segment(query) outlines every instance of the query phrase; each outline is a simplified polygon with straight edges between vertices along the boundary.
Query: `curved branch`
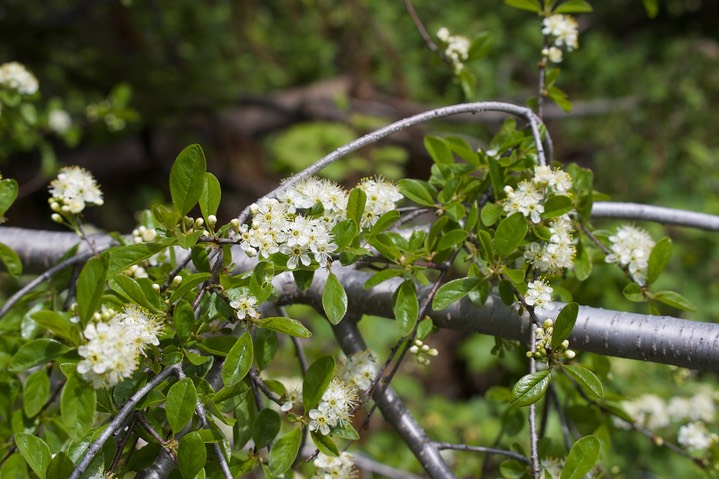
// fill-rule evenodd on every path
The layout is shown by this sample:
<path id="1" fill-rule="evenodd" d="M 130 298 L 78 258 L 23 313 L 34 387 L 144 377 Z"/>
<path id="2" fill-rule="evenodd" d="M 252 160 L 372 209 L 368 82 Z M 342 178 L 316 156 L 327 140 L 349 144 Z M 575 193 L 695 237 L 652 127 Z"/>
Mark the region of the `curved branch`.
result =
<path id="1" fill-rule="evenodd" d="M 632 203 L 608 202 L 597 202 L 592 205 L 591 218 L 621 219 L 656 222 L 666 224 L 696 228 L 711 231 L 719 231 L 719 216 L 678 209 Z"/>
<path id="2" fill-rule="evenodd" d="M 357 139 L 337 149 L 289 179 L 282 185 L 262 198 L 274 197 L 298 182 L 315 174 L 333 162 L 365 146 L 375 143 L 388 136 L 411 127 L 431 120 L 464 113 L 474 114 L 491 111 L 498 111 L 525 118 L 529 123 L 537 150 L 538 162 L 541 166 L 547 164 L 540 129 L 541 121 L 531 109 L 508 103 L 496 102 L 478 102 L 472 103 L 459 104 L 432 110 L 409 117 L 386 126 Z M 249 216 L 249 206 L 238 216 L 240 223 L 244 223 Z M 548 149 L 551 149 L 549 135 L 545 132 L 548 143 Z"/>

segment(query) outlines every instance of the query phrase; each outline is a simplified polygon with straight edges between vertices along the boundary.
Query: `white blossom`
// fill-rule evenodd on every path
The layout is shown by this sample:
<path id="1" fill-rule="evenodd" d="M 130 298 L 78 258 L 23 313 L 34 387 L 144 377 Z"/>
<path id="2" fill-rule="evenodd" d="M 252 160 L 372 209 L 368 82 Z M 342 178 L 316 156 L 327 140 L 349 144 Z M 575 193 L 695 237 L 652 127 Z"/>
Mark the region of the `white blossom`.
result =
<path id="1" fill-rule="evenodd" d="M 102 193 L 91 173 L 84 169 L 78 166 L 63 167 L 58 174 L 57 178 L 50 183 L 50 192 L 52 196 L 50 200 L 52 211 L 61 211 L 67 213 L 78 214 L 83 211 L 87 204 L 103 205 L 104 202 L 102 197 Z"/>
<path id="2" fill-rule="evenodd" d="M 67 111 L 63 110 L 54 110 L 49 113 L 48 118 L 48 125 L 49 129 L 56 133 L 62 134 L 67 132 L 71 128 L 72 124 L 72 119 Z"/>
<path id="3" fill-rule="evenodd" d="M 535 313 L 540 314 L 544 311 L 550 311 L 555 309 L 551 294 L 554 289 L 543 280 L 539 279 L 529 283 L 526 295 L 525 296 L 525 301 L 528 306 L 533 306 Z"/>
<path id="4" fill-rule="evenodd" d="M 350 453 L 343 451 L 336 457 L 328 456 L 320 452 L 314 462 L 314 464 L 317 469 L 316 473 L 312 476 L 312 479 L 353 479 L 357 477 L 357 473 L 354 467 L 354 459 Z"/>
<path id="5" fill-rule="evenodd" d="M 507 184 L 504 189 L 506 196 L 503 206 L 504 211 L 509 215 L 518 212 L 529 218 L 533 223 L 537 223 L 541 222 L 541 215 L 544 211 L 543 203 L 544 199 L 543 193 L 534 183 L 527 181 L 521 181 L 516 190 Z"/>
<path id="6" fill-rule="evenodd" d="M 709 448 L 713 443 L 717 441 L 717 436 L 710 433 L 702 422 L 693 422 L 681 426 L 678 432 L 677 442 L 682 446 L 691 451 L 695 451 L 702 452 Z"/>
<path id="7" fill-rule="evenodd" d="M 361 391 L 365 391 L 369 389 L 373 381 L 379 372 L 379 366 L 372 354 L 368 349 L 351 355 L 345 358 L 341 363 L 338 372 L 338 376 L 348 385 Z"/>
<path id="8" fill-rule="evenodd" d="M 17 62 L 10 62 L 0 65 L 0 87 L 15 90 L 19 93 L 25 95 L 31 95 L 37 92 L 39 87 L 36 77 L 23 65 Z"/>
<path id="9" fill-rule="evenodd" d="M 229 305 L 236 311 L 236 317 L 240 320 L 251 319 L 255 319 L 259 318 L 260 314 L 256 309 L 257 299 L 248 292 L 235 290 L 230 290 L 228 293 L 231 299 Z"/>
<path id="10" fill-rule="evenodd" d="M 471 44 L 468 38 L 458 35 L 451 35 L 446 27 L 441 27 L 437 32 L 437 37 L 441 42 L 445 44 L 444 53 L 445 57 L 451 62 L 455 74 L 460 73 L 464 68 L 464 62 L 469 58 L 469 51 Z"/>
<path id="11" fill-rule="evenodd" d="M 139 359 L 148 345 L 159 345 L 157 336 L 161 331 L 162 327 L 158 320 L 154 318 L 136 306 L 132 305 L 126 308 L 123 313 L 117 314 L 110 318 L 108 322 L 89 323 L 84 330 L 83 334 L 87 342 L 78 348 L 78 353 L 83 359 L 77 364 L 77 371 L 87 380 L 92 382 L 96 389 L 103 385 L 112 386 L 133 374 L 138 367 Z"/>
<path id="12" fill-rule="evenodd" d="M 620 266 L 627 267 L 632 278 L 636 282 L 641 285 L 645 285 L 649 257 L 652 249 L 655 243 L 645 230 L 637 227 L 625 225 L 620 227 L 615 235 L 609 237 L 611 244 L 611 253 L 604 258 L 607 263 L 618 263 Z"/>
<path id="13" fill-rule="evenodd" d="M 568 15 L 556 14 L 548 17 L 543 20 L 543 25 L 542 34 L 554 37 L 554 45 L 557 47 L 565 46 L 568 51 L 578 48 L 578 26 L 576 20 Z"/>

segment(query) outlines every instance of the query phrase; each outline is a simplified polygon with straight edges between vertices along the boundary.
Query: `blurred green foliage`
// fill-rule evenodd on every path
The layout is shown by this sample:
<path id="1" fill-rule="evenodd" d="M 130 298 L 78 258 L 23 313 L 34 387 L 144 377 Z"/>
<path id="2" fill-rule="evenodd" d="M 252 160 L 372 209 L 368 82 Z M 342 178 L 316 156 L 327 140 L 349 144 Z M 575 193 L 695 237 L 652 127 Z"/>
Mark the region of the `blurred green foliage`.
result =
<path id="1" fill-rule="evenodd" d="M 23 61 L 39 79 L 42 98 L 80 118 L 90 104 L 102 109 L 120 95 L 117 105 L 131 123 L 121 135 L 137 135 L 140 130 L 168 121 L 180 122 L 199 112 L 215 113 L 249 98 L 342 75 L 351 77 L 354 95 L 372 97 L 375 92 L 429 106 L 464 101 L 463 91 L 450 70 L 427 49 L 401 2 L 314 0 L 244 0 L 228 1 L 164 0 L 46 1 L 6 0 L 0 6 L 0 61 Z M 719 43 L 716 36 L 717 2 L 694 0 L 662 1 L 657 18 L 649 19 L 640 1 L 606 0 L 594 3 L 595 13 L 580 16 L 579 49 L 566 56 L 558 86 L 575 102 L 575 111 L 548 120 L 557 162 L 575 162 L 594 169 L 596 187 L 618 201 L 635 201 L 719 214 L 717 104 L 719 100 Z M 537 17 L 504 6 L 500 0 L 431 2 L 418 0 L 413 4 L 431 35 L 441 26 L 470 37 L 489 32 L 493 47 L 486 57 L 468 66 L 477 80 L 473 99 L 523 102 L 535 94 L 541 34 Z M 669 228 L 676 249 L 663 281 L 669 289 L 675 284 L 699 308 L 694 319 L 717 322 L 719 316 L 719 251 L 714 234 Z M 498 434 L 497 403 L 477 398 L 462 403 L 422 397 L 421 374 L 394 384 L 435 438 L 460 442 L 485 442 Z M 261 155 L 272 159 L 266 173 L 285 174 L 305 166 L 364 131 L 356 125 L 302 123 L 267 137 Z M 623 477 L 695 477 L 698 472 L 692 465 L 627 432 L 612 431 L 613 448 L 624 456 L 611 456 Z M 616 394 L 648 392 L 671 395 L 677 384 L 667 367 L 613 361 L 615 370 L 610 382 Z M 605 268 L 587 285 L 569 291 L 579 303 L 628 310 L 635 307 L 620 295 L 626 280 L 615 268 Z M 505 368 L 496 384 L 516 373 L 519 356 L 501 359 L 491 355 L 492 339 L 477 337 L 462 343 L 457 356 L 466 363 L 469 377 Z M 404 151 L 376 149 L 377 158 L 351 158 L 348 163 L 365 174 L 378 171 L 390 177 L 410 176 Z M 417 468 L 409 452 L 397 447 L 398 441 L 390 431 L 372 435 L 366 452 L 397 467 Z M 460 476 L 474 477 L 481 458 L 454 452 Z M 119 136 L 93 130 L 87 121 L 85 143 L 109 144 Z M 327 175 L 339 179 L 349 174 L 345 167 L 338 167 Z M 473 125 L 458 128 L 474 135 L 486 131 Z M 3 176 L 12 177 L 13 163 L 3 166 Z M 383 323 L 364 320 L 362 326 L 380 328 Z M 702 376 L 698 378 L 715 386 L 715 378 Z M 655 238 L 663 228 L 651 226 Z M 311 328 L 321 336 L 322 325 Z M 247 161 L 258 160 L 249 152 Z M 384 334 L 366 336 L 387 339 Z"/>

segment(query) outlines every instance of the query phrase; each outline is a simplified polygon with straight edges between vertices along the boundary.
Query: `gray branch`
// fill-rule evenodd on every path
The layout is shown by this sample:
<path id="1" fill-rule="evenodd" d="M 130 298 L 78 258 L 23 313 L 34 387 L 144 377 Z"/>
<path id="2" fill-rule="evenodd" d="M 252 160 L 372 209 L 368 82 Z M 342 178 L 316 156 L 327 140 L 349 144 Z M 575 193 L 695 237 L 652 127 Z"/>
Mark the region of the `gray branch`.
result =
<path id="1" fill-rule="evenodd" d="M 455 477 L 451 469 L 442 458 L 439 450 L 416 421 L 398 396 L 389 385 L 379 385 L 371 395 L 386 421 L 390 423 L 395 430 L 408 446 L 429 476 L 433 479 L 449 479 Z M 350 355 L 367 349 L 354 320 L 359 318 L 362 314 L 358 314 L 356 318 L 347 317 L 337 325 L 333 327 L 334 334 L 344 353 Z"/>
<path id="2" fill-rule="evenodd" d="M 592 218 L 620 219 L 655 222 L 665 224 L 696 228 L 711 231 L 719 231 L 719 216 L 671 208 L 631 203 L 607 202 L 597 202 L 593 204 L 591 214 Z"/>

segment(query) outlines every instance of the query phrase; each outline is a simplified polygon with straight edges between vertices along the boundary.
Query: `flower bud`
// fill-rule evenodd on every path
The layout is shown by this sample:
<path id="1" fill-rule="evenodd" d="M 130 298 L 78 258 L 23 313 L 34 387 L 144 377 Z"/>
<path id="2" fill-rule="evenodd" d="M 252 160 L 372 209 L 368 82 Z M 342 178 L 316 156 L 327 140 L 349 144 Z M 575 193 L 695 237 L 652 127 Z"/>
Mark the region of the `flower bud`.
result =
<path id="1" fill-rule="evenodd" d="M 62 222 L 62 218 L 60 214 L 56 213 L 54 213 L 51 215 L 51 219 L 56 222 L 59 223 L 61 223 Z"/>
<path id="2" fill-rule="evenodd" d="M 209 215 L 207 219 L 207 223 L 210 227 L 214 227 L 214 226 L 217 222 L 217 217 L 214 215 Z"/>

